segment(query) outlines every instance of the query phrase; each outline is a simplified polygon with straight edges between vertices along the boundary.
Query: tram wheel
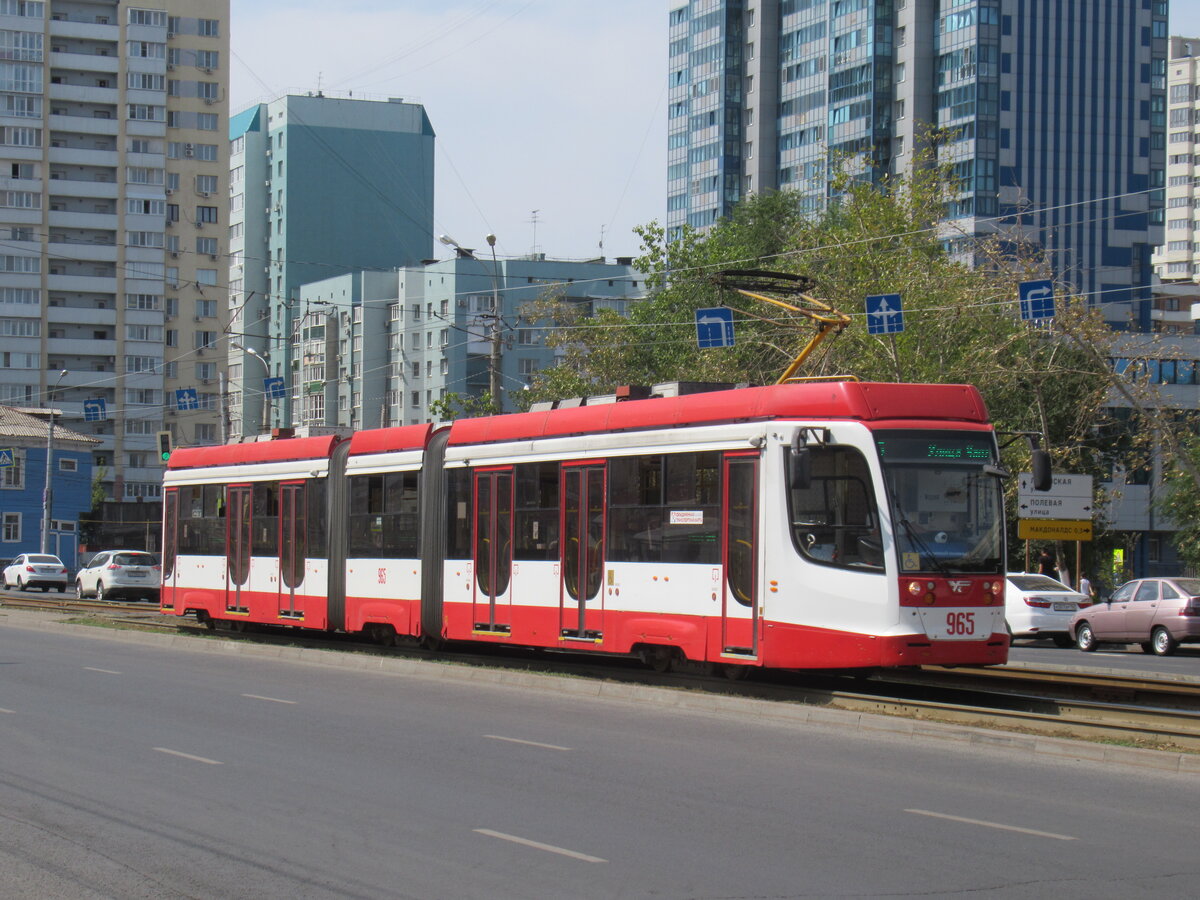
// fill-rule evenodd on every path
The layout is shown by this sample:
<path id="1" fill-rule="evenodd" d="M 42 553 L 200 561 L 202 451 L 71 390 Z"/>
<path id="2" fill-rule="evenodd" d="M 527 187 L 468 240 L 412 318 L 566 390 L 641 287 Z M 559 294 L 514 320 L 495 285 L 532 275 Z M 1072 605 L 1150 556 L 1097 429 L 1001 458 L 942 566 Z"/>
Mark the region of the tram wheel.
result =
<path id="1" fill-rule="evenodd" d="M 672 671 L 678 661 L 678 653 L 676 648 L 660 645 L 653 645 L 644 649 L 642 653 L 643 661 L 656 672 L 662 674 Z"/>
<path id="2" fill-rule="evenodd" d="M 721 674 L 728 680 L 733 681 L 739 681 L 746 680 L 752 671 L 750 666 L 727 664 L 720 665 Z"/>

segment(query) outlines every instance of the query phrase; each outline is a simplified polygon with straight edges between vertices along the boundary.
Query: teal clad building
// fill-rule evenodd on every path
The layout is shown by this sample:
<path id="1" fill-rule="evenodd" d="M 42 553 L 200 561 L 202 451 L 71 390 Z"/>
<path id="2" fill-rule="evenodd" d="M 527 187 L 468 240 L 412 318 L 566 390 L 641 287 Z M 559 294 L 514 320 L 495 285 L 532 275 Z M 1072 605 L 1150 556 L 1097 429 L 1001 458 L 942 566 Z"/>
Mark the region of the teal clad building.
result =
<path id="1" fill-rule="evenodd" d="M 302 322 L 299 286 L 349 272 L 416 265 L 432 255 L 435 134 L 423 106 L 398 99 L 376 101 L 315 95 L 291 95 L 247 109 L 230 118 L 230 135 L 229 410 L 229 437 L 236 440 L 270 426 L 287 425 L 304 390 L 293 348 Z M 283 393 L 263 408 L 268 382 Z"/>

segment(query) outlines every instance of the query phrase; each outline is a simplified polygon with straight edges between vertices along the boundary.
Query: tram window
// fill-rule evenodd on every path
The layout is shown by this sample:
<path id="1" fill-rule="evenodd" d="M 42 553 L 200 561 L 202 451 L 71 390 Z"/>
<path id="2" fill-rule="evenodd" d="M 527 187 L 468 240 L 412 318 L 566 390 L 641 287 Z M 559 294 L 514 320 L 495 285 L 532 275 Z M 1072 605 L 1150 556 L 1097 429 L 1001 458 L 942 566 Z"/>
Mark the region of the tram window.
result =
<path id="1" fill-rule="evenodd" d="M 326 499 L 326 479 L 310 479 L 307 483 L 307 524 L 308 556 L 322 559 L 327 556 L 327 535 L 326 520 L 327 516 Z"/>
<path id="2" fill-rule="evenodd" d="M 380 557 L 384 558 L 413 557 L 417 556 L 418 526 L 418 473 L 409 471 L 351 477 L 350 482 L 350 524 L 348 544 L 348 553 L 351 557 L 364 558 Z"/>
<path id="3" fill-rule="evenodd" d="M 203 515 L 203 488 L 198 485 L 180 487 L 179 492 L 178 552 L 184 554 L 203 554 L 207 552 L 205 533 L 206 525 Z"/>
<path id="4" fill-rule="evenodd" d="M 252 530 L 251 555 L 262 557 L 278 555 L 279 484 L 272 482 L 260 482 L 253 485 Z"/>
<path id="5" fill-rule="evenodd" d="M 446 470 L 447 534 L 447 558 L 468 558 L 472 555 L 471 542 L 471 522 L 470 518 L 471 504 L 470 476 L 471 470 L 462 468 Z"/>
<path id="6" fill-rule="evenodd" d="M 857 568 L 882 569 L 883 559 L 874 496 L 871 486 L 870 472 L 865 458 L 856 448 L 840 447 L 809 447 L 812 476 L 807 487 L 790 489 L 788 499 L 793 543 L 808 558 L 824 564 Z"/>
<path id="7" fill-rule="evenodd" d="M 203 547 L 202 554 L 220 556 L 224 555 L 226 546 L 226 485 L 205 485 L 203 489 L 202 509 Z"/>
<path id="8" fill-rule="evenodd" d="M 515 513 L 514 560 L 558 560 L 559 500 L 559 464 L 554 462 L 518 464 L 515 468 L 516 485 L 515 490 L 516 507 Z"/>
<path id="9" fill-rule="evenodd" d="M 720 520 L 720 454 L 709 452 L 614 458 L 609 463 L 610 502 L 607 558 L 614 561 L 681 562 L 715 564 L 720 562 L 719 528 Z"/>

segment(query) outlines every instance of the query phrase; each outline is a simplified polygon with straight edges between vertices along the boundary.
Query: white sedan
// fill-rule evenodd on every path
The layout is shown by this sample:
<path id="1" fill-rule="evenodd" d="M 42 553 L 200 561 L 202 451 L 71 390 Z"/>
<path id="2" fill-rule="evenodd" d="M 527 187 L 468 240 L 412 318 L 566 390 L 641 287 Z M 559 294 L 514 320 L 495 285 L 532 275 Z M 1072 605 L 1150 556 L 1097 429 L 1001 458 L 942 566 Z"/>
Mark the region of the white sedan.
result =
<path id="1" fill-rule="evenodd" d="M 53 586 L 60 592 L 65 592 L 68 581 L 68 571 L 62 561 L 57 556 L 48 554 L 20 554 L 3 570 L 2 583 L 5 589 L 15 586 L 18 591 L 33 587 L 39 587 L 48 592 Z"/>
<path id="2" fill-rule="evenodd" d="M 1056 646 L 1064 648 L 1075 646 L 1070 624 L 1074 615 L 1081 608 L 1091 604 L 1090 598 L 1062 583 L 1045 575 L 1029 573 L 1008 573 L 1005 595 L 1005 618 L 1011 638 L 1050 638 Z"/>

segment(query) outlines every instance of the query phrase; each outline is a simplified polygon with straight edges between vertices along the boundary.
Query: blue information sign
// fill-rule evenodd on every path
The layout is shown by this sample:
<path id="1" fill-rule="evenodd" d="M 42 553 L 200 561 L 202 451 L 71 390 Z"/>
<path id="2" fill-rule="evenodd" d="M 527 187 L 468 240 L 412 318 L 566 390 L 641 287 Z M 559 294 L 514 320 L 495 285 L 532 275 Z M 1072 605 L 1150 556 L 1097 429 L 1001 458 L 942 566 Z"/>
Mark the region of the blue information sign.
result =
<path id="1" fill-rule="evenodd" d="M 106 402 L 104 398 L 92 398 L 83 400 L 84 419 L 88 422 L 95 422 L 107 420 L 106 406 Z"/>
<path id="2" fill-rule="evenodd" d="M 868 334 L 893 334 L 902 332 L 904 328 L 901 294 L 891 294 L 867 296 L 865 300 Z"/>
<path id="3" fill-rule="evenodd" d="M 199 400 L 197 390 L 193 388 L 176 389 L 176 401 L 178 410 L 183 411 L 199 409 Z"/>
<path id="4" fill-rule="evenodd" d="M 270 399 L 283 399 L 285 396 L 285 382 L 283 377 L 278 376 L 264 378 L 264 394 Z"/>
<path id="5" fill-rule="evenodd" d="M 730 347 L 734 345 L 734 327 L 732 310 L 724 307 L 696 309 L 695 316 L 698 345 L 700 349 Z"/>
<path id="6" fill-rule="evenodd" d="M 1023 282 L 1019 284 L 1019 293 L 1021 317 L 1024 320 L 1036 320 L 1055 317 L 1055 307 L 1053 283 L 1048 279 Z"/>

